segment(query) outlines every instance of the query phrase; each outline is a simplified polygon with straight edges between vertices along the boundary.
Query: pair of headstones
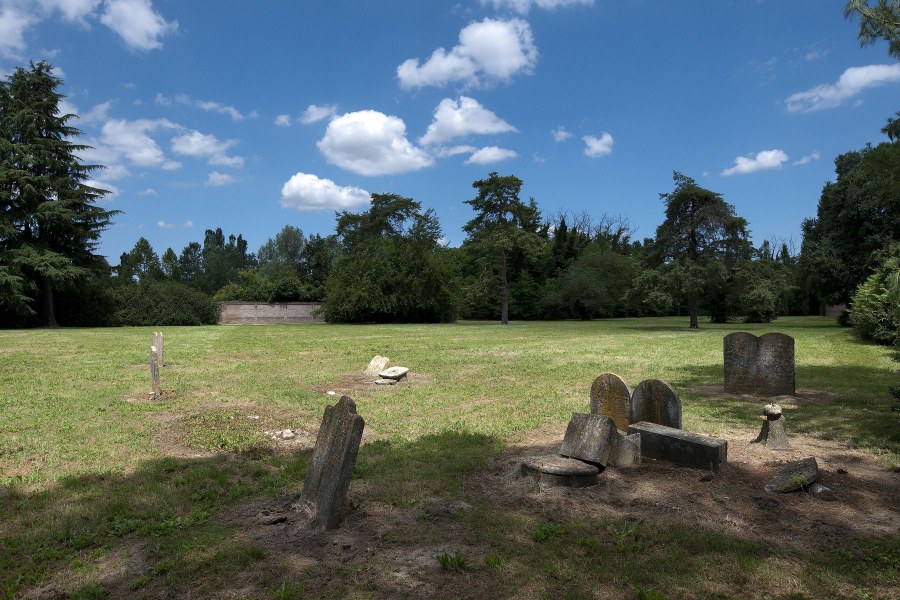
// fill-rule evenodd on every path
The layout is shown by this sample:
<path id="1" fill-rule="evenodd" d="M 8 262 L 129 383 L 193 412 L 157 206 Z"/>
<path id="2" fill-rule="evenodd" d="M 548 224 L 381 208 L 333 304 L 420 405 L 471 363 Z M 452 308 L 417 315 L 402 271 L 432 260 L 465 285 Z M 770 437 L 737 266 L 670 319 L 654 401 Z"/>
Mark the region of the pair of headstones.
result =
<path id="1" fill-rule="evenodd" d="M 747 332 L 734 332 L 725 337 L 723 343 L 724 373 L 724 388 L 726 392 L 764 396 L 793 395 L 795 391 L 795 369 L 794 338 L 780 333 L 767 333 L 759 337 Z"/>
<path id="2" fill-rule="evenodd" d="M 649 379 L 641 382 L 633 392 L 624 379 L 613 373 L 604 373 L 595 379 L 591 387 L 590 398 L 591 413 L 607 416 L 614 422 L 617 429 L 621 431 L 628 431 L 630 424 L 644 421 L 678 429 L 682 428 L 682 402 L 670 384 L 661 380 Z"/>

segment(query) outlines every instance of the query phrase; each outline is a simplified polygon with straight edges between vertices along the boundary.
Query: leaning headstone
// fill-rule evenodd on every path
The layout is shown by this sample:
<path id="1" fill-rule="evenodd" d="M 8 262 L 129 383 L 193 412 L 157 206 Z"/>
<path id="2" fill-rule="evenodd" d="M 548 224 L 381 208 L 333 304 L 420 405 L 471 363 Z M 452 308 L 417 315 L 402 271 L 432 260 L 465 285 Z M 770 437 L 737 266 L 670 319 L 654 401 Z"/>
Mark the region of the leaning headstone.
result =
<path id="1" fill-rule="evenodd" d="M 151 391 L 151 396 L 155 398 L 161 395 L 159 368 L 159 360 L 157 346 L 150 345 L 150 355 L 149 359 L 152 393 Z"/>
<path id="2" fill-rule="evenodd" d="M 640 383 L 635 390 L 631 399 L 631 410 L 628 422 L 633 423 L 644 421 L 678 429 L 682 428 L 682 409 L 681 400 L 669 384 L 660 380 L 650 379 Z"/>
<path id="3" fill-rule="evenodd" d="M 766 485 L 764 489 L 768 492 L 789 492 L 801 489 L 805 489 L 818 480 L 819 472 L 818 467 L 815 457 L 811 457 L 789 463 L 775 474 Z"/>
<path id="4" fill-rule="evenodd" d="M 703 469 L 719 472 L 727 460 L 727 444 L 726 440 L 647 422 L 639 422 L 629 426 L 629 432 L 640 434 L 641 455 L 646 458 L 663 459 L 685 467 Z"/>
<path id="5" fill-rule="evenodd" d="M 617 431 L 614 436 L 611 445 L 611 449 L 608 461 L 608 466 L 617 467 L 623 467 L 635 465 L 641 463 L 641 437 L 639 433 L 627 435 Z"/>
<path id="6" fill-rule="evenodd" d="M 577 413 L 573 413 L 569 423 L 559 452 L 561 456 L 586 462 L 602 468 L 606 466 L 612 448 L 611 443 L 617 433 L 614 423 L 610 418 L 600 415 Z"/>
<path id="7" fill-rule="evenodd" d="M 365 370 L 365 374 L 374 375 L 386 369 L 390 366 L 390 359 L 387 357 L 376 355 L 370 362 Z"/>
<path id="8" fill-rule="evenodd" d="M 364 427 L 364 420 L 356 411 L 356 405 L 350 397 L 344 395 L 335 405 L 326 407 L 321 426 L 318 433 L 311 463 L 302 492 L 302 498 L 311 505 L 314 512 L 312 523 L 316 528 L 333 529 L 339 525 L 343 512 L 344 506 Z"/>
<path id="9" fill-rule="evenodd" d="M 157 348 L 158 358 L 158 363 L 160 368 L 163 368 L 165 364 L 164 359 L 163 340 L 163 336 L 162 332 L 154 332 L 153 341 L 153 345 Z"/>
<path id="10" fill-rule="evenodd" d="M 577 460 L 554 455 L 527 458 L 522 462 L 519 474 L 523 477 L 529 477 L 534 480 L 535 486 L 539 489 L 543 487 L 569 487 L 578 488 L 596 485 L 599 467 Z"/>
<path id="11" fill-rule="evenodd" d="M 780 405 L 776 404 L 766 404 L 763 410 L 763 423 L 758 437 L 750 443 L 760 443 L 770 449 L 775 450 L 790 450 L 791 448 L 786 432 L 782 409 Z"/>
<path id="12" fill-rule="evenodd" d="M 627 431 L 629 423 L 629 411 L 632 394 L 632 390 L 620 376 L 612 373 L 604 373 L 597 377 L 591 385 L 590 396 L 590 413 L 604 415 L 612 419 L 618 431 Z"/>
<path id="13" fill-rule="evenodd" d="M 409 369 L 401 366 L 395 366 L 378 372 L 378 377 L 385 379 L 392 379 L 396 381 L 402 381 L 406 379 Z"/>
<path id="14" fill-rule="evenodd" d="M 792 337 L 779 333 L 768 333 L 758 337 L 746 332 L 734 332 L 723 339 L 724 387 L 726 392 L 767 396 L 791 395 L 795 393 L 795 362 L 794 341 Z"/>

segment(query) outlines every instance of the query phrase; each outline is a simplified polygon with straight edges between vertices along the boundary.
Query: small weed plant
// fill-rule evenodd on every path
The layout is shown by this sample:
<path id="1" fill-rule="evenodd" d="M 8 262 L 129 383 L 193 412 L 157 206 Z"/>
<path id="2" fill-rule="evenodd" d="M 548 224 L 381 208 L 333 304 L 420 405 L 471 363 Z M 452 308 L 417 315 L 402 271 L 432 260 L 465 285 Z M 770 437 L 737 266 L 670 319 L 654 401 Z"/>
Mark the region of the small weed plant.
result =
<path id="1" fill-rule="evenodd" d="M 561 524 L 548 522 L 539 524 L 533 533 L 532 538 L 534 542 L 543 543 L 558 538 L 565 532 L 565 526 Z"/>
<path id="2" fill-rule="evenodd" d="M 456 550 L 453 554 L 443 553 L 436 556 L 438 562 L 443 570 L 449 572 L 461 572 L 470 570 L 471 564 L 468 558 L 460 550 Z"/>

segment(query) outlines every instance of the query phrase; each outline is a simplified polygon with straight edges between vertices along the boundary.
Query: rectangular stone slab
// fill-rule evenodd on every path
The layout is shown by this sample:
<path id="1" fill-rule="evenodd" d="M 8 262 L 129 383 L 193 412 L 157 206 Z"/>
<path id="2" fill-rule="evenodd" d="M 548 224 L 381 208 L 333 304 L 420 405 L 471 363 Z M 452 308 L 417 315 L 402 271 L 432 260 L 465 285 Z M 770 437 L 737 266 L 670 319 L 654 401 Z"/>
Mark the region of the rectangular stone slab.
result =
<path id="1" fill-rule="evenodd" d="M 666 460 L 685 467 L 710 470 L 718 473 L 727 461 L 727 441 L 722 439 L 642 421 L 629 426 L 629 433 L 640 433 L 641 457 Z"/>
<path id="2" fill-rule="evenodd" d="M 609 417 L 593 414 L 573 413 L 567 428 L 560 450 L 560 456 L 576 459 L 602 467 L 606 467 L 610 454 L 613 438 L 616 434 L 615 424 Z"/>

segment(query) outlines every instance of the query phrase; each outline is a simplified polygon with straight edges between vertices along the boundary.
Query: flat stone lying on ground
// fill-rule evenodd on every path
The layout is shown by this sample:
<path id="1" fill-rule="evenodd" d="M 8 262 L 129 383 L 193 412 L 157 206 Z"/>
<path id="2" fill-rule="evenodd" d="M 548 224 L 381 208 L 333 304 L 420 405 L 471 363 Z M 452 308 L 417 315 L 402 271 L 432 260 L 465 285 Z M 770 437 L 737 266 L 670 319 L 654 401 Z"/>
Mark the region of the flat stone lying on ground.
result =
<path id="1" fill-rule="evenodd" d="M 766 485 L 764 489 L 768 492 L 790 492 L 807 488 L 817 480 L 819 476 L 819 472 L 816 460 L 813 456 L 804 459 L 793 461 L 787 464 L 774 475 Z"/>
<path id="2" fill-rule="evenodd" d="M 395 379 L 380 378 L 375 381 L 376 386 L 377 385 L 395 385 L 399 382 Z"/>
<path id="3" fill-rule="evenodd" d="M 629 423 L 632 390 L 621 377 L 613 373 L 603 373 L 595 379 L 591 386 L 590 395 L 590 413 L 604 415 L 612 419 L 618 431 L 627 431 Z"/>
<path id="4" fill-rule="evenodd" d="M 397 381 L 405 380 L 410 369 L 400 366 L 394 366 L 379 372 L 378 376 L 383 379 L 391 379 Z"/>
<path id="5" fill-rule="evenodd" d="M 313 510 L 313 527 L 324 529 L 335 529 L 339 524 L 342 516 L 348 489 L 364 428 L 364 420 L 356 411 L 356 405 L 350 397 L 344 396 L 333 406 L 327 406 L 322 421 L 316 440 L 314 452 L 302 493 L 302 498 Z"/>
<path id="6" fill-rule="evenodd" d="M 681 400 L 670 384 L 664 381 L 653 379 L 649 379 L 640 383 L 634 391 L 631 400 L 631 411 L 629 417 L 629 423 L 649 422 L 681 430 L 682 422 L 682 407 Z"/>
<path id="7" fill-rule="evenodd" d="M 641 457 L 666 460 L 685 467 L 710 470 L 718 473 L 727 461 L 727 440 L 690 432 L 650 422 L 638 422 L 629 426 L 629 433 L 640 433 Z"/>
<path id="8" fill-rule="evenodd" d="M 522 461 L 520 475 L 524 477 L 531 477 L 539 488 L 544 486 L 571 487 L 575 488 L 588 487 L 596 484 L 600 469 L 596 466 L 574 459 L 553 455 L 548 455 L 528 458 Z"/>

